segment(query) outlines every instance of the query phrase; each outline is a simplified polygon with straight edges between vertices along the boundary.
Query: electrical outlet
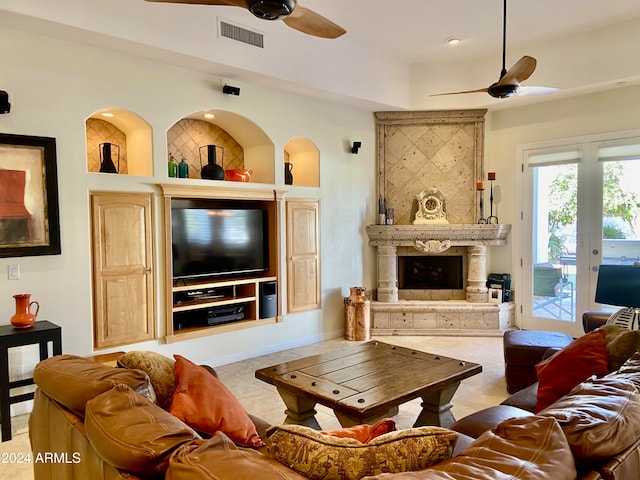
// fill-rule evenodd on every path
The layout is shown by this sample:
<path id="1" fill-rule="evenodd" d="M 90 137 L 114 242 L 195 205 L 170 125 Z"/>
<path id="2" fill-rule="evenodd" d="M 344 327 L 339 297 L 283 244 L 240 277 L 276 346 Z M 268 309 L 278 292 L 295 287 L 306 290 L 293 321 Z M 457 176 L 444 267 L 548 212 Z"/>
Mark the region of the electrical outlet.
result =
<path id="1" fill-rule="evenodd" d="M 8 276 L 9 280 L 19 280 L 20 278 L 20 268 L 19 264 L 10 264 L 8 267 Z"/>

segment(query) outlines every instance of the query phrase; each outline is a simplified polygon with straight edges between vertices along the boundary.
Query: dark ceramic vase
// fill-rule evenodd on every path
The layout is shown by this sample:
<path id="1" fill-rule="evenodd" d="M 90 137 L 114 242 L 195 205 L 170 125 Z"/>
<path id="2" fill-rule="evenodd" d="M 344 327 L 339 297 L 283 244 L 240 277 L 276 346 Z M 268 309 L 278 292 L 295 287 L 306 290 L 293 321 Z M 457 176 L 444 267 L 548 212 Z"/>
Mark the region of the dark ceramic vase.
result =
<path id="1" fill-rule="evenodd" d="M 293 173 L 292 175 L 293 164 L 289 162 L 285 162 L 284 165 L 285 166 L 284 175 L 285 184 L 288 185 L 292 185 L 293 183 Z"/>
<path id="2" fill-rule="evenodd" d="M 100 172 L 105 173 L 118 173 L 118 170 L 114 164 L 112 158 L 111 150 L 112 144 L 107 142 L 106 142 L 99 145 L 100 151 Z M 119 146 L 113 145 L 118 151 L 118 164 L 119 162 Z"/>
<path id="3" fill-rule="evenodd" d="M 217 147 L 221 150 L 222 154 L 221 163 L 223 163 L 224 149 L 215 145 L 207 145 L 200 148 L 200 161 L 202 166 L 202 149 L 206 147 L 207 153 L 207 164 L 201 167 L 201 176 L 203 179 L 218 180 L 224 180 L 224 171 L 223 166 L 217 164 Z"/>

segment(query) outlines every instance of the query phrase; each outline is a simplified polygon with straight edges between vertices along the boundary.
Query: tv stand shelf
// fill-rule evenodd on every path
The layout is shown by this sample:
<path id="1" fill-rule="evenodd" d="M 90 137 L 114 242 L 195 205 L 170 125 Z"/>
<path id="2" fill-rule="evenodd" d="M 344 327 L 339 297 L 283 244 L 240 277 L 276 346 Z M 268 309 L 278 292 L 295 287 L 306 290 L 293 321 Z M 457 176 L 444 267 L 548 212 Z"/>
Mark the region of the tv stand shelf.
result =
<path id="1" fill-rule="evenodd" d="M 267 318 L 260 318 L 260 304 L 259 292 L 261 283 L 277 281 L 277 277 L 273 276 L 201 282 L 189 281 L 177 286 L 175 280 L 172 289 L 172 315 L 173 319 L 171 332 L 167 332 L 166 339 L 167 343 L 226 331 L 230 331 L 278 321 L 277 317 Z M 234 306 L 243 307 L 240 311 L 233 309 L 234 315 L 232 319 L 228 320 L 223 316 L 216 320 L 216 313 L 227 307 Z"/>

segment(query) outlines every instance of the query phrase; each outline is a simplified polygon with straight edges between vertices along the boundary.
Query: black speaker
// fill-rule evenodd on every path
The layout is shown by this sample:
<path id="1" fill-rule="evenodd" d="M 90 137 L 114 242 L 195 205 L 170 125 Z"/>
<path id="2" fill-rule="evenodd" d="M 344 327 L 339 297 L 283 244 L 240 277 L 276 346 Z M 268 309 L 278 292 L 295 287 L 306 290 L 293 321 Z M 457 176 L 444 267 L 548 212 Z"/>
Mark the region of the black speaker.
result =
<path id="1" fill-rule="evenodd" d="M 11 105 L 9 101 L 9 97 L 7 92 L 3 90 L 0 90 L 0 114 L 6 114 L 10 112 Z"/>
<path id="2" fill-rule="evenodd" d="M 239 87 L 235 87 L 228 85 L 224 85 L 223 88 L 223 93 L 231 95 L 238 96 L 240 95 L 240 89 Z"/>
<path id="3" fill-rule="evenodd" d="M 260 282 L 259 311 L 259 319 L 269 318 L 273 318 L 277 316 L 277 294 L 276 281 Z"/>

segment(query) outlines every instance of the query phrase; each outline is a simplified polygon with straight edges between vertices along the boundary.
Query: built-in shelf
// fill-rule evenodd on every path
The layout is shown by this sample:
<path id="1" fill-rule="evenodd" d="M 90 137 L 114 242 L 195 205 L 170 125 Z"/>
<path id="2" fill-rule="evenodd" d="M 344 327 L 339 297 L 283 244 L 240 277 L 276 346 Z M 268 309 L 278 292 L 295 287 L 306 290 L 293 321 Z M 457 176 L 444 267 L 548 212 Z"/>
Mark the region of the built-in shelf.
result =
<path id="1" fill-rule="evenodd" d="M 284 192 L 276 190 L 261 189 L 213 188 L 196 184 L 187 186 L 174 184 L 160 184 L 164 200 L 166 295 L 166 330 L 165 341 L 168 343 L 254 327 L 282 321 L 281 299 L 277 293 L 280 275 L 279 246 L 280 205 Z M 225 200 L 230 206 L 236 201 L 254 201 L 268 212 L 269 262 L 267 270 L 256 275 L 242 278 L 212 277 L 205 279 L 173 279 L 173 264 L 171 204 L 174 198 Z M 269 301 L 269 308 L 263 308 Z"/>
<path id="2" fill-rule="evenodd" d="M 93 173 L 101 173 L 101 168 L 106 152 L 109 152 L 110 160 L 117 171 L 107 172 L 114 174 L 144 176 L 153 176 L 152 133 L 150 125 L 135 113 L 122 109 L 104 109 L 94 113 L 85 121 L 86 137 L 87 171 Z M 102 147 L 106 144 L 107 148 Z"/>
<path id="3" fill-rule="evenodd" d="M 188 338 L 192 338 L 277 322 L 279 318 L 276 310 L 273 316 L 263 317 L 261 302 L 266 300 L 260 294 L 262 285 L 276 283 L 278 278 L 274 276 L 261 277 L 201 282 L 196 281 L 190 282 L 179 281 L 172 288 L 172 333 L 167 335 L 166 339 L 168 343 Z"/>

